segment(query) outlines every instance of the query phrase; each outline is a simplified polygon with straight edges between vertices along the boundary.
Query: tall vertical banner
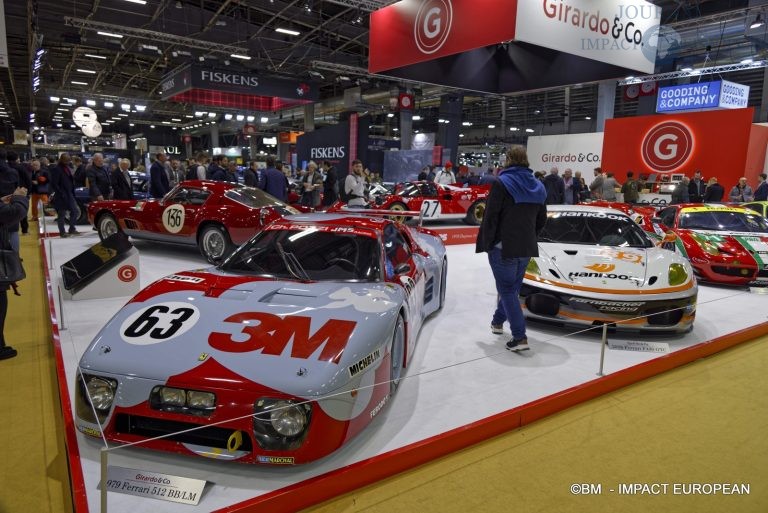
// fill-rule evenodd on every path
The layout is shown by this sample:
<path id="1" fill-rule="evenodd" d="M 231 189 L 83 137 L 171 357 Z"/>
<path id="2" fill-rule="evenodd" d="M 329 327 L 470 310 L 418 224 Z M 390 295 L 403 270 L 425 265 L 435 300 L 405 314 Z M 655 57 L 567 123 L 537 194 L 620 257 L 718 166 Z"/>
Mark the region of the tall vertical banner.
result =
<path id="1" fill-rule="evenodd" d="M 0 67 L 9 67 L 6 29 L 5 22 L 4 5 L 3 0 L 0 0 Z"/>
<path id="2" fill-rule="evenodd" d="M 606 120 L 602 160 L 604 170 L 615 172 L 620 182 L 624 179 L 627 171 L 632 170 L 635 174 L 658 175 L 681 173 L 691 177 L 696 169 L 701 170 L 705 178 L 716 177 L 725 187 L 734 185 L 745 172 L 753 115 L 753 108 L 724 110 L 622 118 Z"/>

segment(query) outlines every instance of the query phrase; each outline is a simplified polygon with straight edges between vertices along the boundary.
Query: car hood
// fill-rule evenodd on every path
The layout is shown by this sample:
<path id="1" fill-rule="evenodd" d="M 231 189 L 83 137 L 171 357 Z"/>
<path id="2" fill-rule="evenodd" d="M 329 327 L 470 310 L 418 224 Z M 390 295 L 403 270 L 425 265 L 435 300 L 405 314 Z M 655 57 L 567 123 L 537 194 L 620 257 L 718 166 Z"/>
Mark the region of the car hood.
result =
<path id="1" fill-rule="evenodd" d="M 678 230 L 679 235 L 690 244 L 694 244 L 701 249 L 702 255 L 712 260 L 732 261 L 741 259 L 740 264 L 755 264 L 764 265 L 768 264 L 768 233 L 727 233 L 712 231 L 688 230 Z"/>
<path id="2" fill-rule="evenodd" d="M 184 374 L 188 385 L 209 388 L 245 389 L 256 383 L 299 397 L 310 397 L 325 394 L 342 386 L 361 370 L 359 362 L 366 362 L 363 369 L 385 356 L 385 344 L 389 343 L 403 297 L 402 288 L 386 283 L 349 283 L 331 282 L 299 283 L 226 274 L 212 269 L 207 271 L 184 272 L 161 279 L 142 291 L 116 314 L 99 333 L 81 358 L 80 367 L 88 371 L 150 379 L 165 382 L 171 377 Z M 225 380 L 195 369 L 212 360 L 232 372 Z"/>

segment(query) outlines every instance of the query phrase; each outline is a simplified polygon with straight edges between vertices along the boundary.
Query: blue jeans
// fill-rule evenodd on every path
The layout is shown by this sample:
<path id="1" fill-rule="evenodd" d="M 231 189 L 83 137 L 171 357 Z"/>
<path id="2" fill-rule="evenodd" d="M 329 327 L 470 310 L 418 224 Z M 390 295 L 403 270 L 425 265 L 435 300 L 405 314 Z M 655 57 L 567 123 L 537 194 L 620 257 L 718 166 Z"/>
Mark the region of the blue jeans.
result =
<path id="1" fill-rule="evenodd" d="M 66 207 L 61 209 L 57 208 L 57 222 L 60 235 L 65 233 L 65 213 L 68 211 L 70 215 L 69 222 L 69 231 L 74 233 L 76 229 L 75 224 L 77 220 L 77 205 L 74 196 L 70 195 L 65 197 Z"/>
<path id="2" fill-rule="evenodd" d="M 519 299 L 519 294 L 522 284 L 526 268 L 530 260 L 530 257 L 523 257 L 504 259 L 501 254 L 501 249 L 494 248 L 488 252 L 489 261 L 495 280 L 499 301 L 492 321 L 492 325 L 500 325 L 509 320 L 513 338 L 517 340 L 526 338 L 526 326 Z"/>

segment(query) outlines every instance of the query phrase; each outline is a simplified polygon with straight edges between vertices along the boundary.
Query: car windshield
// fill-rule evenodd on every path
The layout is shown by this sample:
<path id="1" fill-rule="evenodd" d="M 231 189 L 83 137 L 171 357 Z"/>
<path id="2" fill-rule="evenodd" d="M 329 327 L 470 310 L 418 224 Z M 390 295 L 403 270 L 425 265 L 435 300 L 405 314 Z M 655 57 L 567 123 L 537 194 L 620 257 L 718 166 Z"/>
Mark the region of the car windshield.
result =
<path id="1" fill-rule="evenodd" d="M 591 212 L 579 211 L 552 211 L 548 213 L 546 224 L 539 235 L 539 242 L 551 242 L 571 244 L 582 244 L 624 247 L 652 247 L 653 243 L 634 221 L 622 214 L 616 213 Z"/>
<path id="2" fill-rule="evenodd" d="M 435 196 L 437 195 L 437 190 L 434 184 L 429 182 L 424 182 L 420 183 L 405 183 L 402 188 L 396 192 L 396 195 L 403 197 Z"/>
<path id="3" fill-rule="evenodd" d="M 680 228 L 696 230 L 703 230 L 737 232 L 758 232 L 763 233 L 768 232 L 768 222 L 760 215 L 747 212 L 735 211 L 717 211 L 687 212 L 683 211 L 680 216 L 679 223 Z"/>
<path id="4" fill-rule="evenodd" d="M 262 232 L 241 247 L 219 267 L 224 271 L 307 281 L 381 281 L 379 239 L 364 234 L 345 232 L 345 228 L 326 228 L 307 227 L 300 229 L 270 229 Z"/>
<path id="5" fill-rule="evenodd" d="M 294 214 L 298 212 L 276 198 L 259 189 L 245 186 L 238 186 L 224 192 L 225 197 L 251 208 L 260 208 L 268 206 L 281 206 L 293 211 Z"/>

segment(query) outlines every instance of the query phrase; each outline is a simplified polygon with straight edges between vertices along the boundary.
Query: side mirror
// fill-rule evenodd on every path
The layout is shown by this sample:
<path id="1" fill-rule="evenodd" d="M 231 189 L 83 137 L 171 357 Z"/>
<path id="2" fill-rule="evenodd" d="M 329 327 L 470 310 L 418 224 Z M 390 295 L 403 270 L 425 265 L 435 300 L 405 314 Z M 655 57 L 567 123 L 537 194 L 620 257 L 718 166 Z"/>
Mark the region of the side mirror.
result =
<path id="1" fill-rule="evenodd" d="M 402 263 L 395 267 L 394 271 L 395 275 L 401 275 L 409 273 L 411 269 L 410 265 L 406 263 Z"/>

